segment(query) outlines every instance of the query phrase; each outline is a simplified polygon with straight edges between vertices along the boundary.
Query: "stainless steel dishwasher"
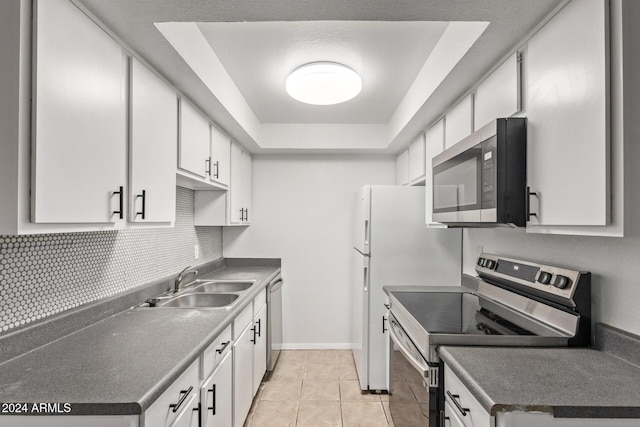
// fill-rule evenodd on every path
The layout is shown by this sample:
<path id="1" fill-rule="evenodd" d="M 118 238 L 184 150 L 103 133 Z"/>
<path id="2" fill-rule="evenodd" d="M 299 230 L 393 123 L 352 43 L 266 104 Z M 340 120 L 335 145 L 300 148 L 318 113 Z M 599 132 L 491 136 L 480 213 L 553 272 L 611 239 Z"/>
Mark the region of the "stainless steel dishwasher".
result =
<path id="1" fill-rule="evenodd" d="M 282 287 L 284 283 L 280 272 L 272 280 L 267 287 L 267 323 L 268 327 L 267 332 L 267 370 L 271 373 L 274 369 L 282 347 L 283 339 L 282 308 Z"/>

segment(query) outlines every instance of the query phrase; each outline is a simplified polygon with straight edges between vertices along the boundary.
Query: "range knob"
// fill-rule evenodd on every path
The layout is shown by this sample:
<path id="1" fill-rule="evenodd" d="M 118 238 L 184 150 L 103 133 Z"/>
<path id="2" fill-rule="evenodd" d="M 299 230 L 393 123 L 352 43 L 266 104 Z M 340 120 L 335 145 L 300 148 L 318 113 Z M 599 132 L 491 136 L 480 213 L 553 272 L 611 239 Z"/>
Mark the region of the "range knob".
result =
<path id="1" fill-rule="evenodd" d="M 556 275 L 554 279 L 552 285 L 560 289 L 564 289 L 565 288 L 570 284 L 570 280 L 568 277 L 560 275 Z"/>
<path id="2" fill-rule="evenodd" d="M 482 257 L 478 258 L 477 265 L 481 267 L 484 267 L 487 260 L 484 258 L 480 258 Z"/>
<path id="3" fill-rule="evenodd" d="M 549 285 L 551 281 L 552 275 L 551 273 L 540 271 L 539 275 L 537 279 L 538 282 L 545 285 Z"/>
<path id="4" fill-rule="evenodd" d="M 493 270 L 496 265 L 496 262 L 493 260 L 488 260 L 490 259 L 486 260 L 485 267 L 489 269 Z"/>

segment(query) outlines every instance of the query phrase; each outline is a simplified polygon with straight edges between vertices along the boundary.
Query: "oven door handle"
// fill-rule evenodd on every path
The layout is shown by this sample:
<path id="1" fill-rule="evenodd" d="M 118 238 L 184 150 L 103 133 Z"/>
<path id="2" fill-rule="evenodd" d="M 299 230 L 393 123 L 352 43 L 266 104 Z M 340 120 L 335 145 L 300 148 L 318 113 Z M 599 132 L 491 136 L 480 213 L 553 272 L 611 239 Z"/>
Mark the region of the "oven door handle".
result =
<path id="1" fill-rule="evenodd" d="M 413 357 L 408 349 L 403 345 L 395 332 L 393 326 L 397 326 L 397 323 L 392 321 L 392 326 L 388 330 L 390 334 L 390 337 L 392 340 L 400 349 L 412 366 L 421 374 L 424 379 L 428 378 L 429 370 L 428 366 L 423 366 L 417 359 Z"/>

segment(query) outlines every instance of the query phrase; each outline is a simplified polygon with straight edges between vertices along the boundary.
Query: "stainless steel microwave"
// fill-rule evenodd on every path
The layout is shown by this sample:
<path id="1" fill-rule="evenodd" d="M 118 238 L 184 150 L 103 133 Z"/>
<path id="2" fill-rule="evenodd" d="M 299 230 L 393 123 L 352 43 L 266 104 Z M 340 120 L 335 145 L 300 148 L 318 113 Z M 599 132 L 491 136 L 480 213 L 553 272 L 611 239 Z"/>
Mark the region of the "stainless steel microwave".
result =
<path id="1" fill-rule="evenodd" d="M 499 225 L 524 226 L 526 222 L 526 118 L 501 118 L 493 121 L 432 159 L 433 192 L 433 220 L 450 225 L 469 226 L 495 226 Z"/>

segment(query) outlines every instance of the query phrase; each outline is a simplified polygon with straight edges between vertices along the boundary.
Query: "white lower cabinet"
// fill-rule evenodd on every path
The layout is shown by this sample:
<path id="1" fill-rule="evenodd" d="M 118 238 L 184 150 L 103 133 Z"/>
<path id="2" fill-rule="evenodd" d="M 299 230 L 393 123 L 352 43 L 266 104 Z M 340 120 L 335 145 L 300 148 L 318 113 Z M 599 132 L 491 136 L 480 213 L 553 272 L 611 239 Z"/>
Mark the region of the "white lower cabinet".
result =
<path id="1" fill-rule="evenodd" d="M 267 326 L 266 291 L 263 291 L 254 298 L 253 304 L 243 311 L 234 322 L 234 337 L 236 337 L 235 331 L 240 331 L 240 335 L 235 340 L 233 351 L 234 355 L 234 427 L 242 427 L 250 408 L 254 397 L 266 372 L 266 346 Z"/>
<path id="2" fill-rule="evenodd" d="M 236 427 L 242 426 L 251 407 L 253 396 L 253 377 L 252 373 L 253 357 L 254 328 L 249 323 L 237 339 L 236 337 L 233 349 L 234 405 L 234 418 L 233 425 Z"/>
<path id="3" fill-rule="evenodd" d="M 267 348 L 266 343 L 267 329 L 266 331 L 267 314 L 266 305 L 262 307 L 254 319 L 255 337 L 254 341 L 253 378 L 253 396 L 257 393 L 259 387 L 266 372 L 267 358 Z"/>
<path id="4" fill-rule="evenodd" d="M 192 393 L 185 399 L 182 410 L 178 414 L 170 427 L 199 427 L 200 423 L 200 411 L 198 393 Z"/>
<path id="5" fill-rule="evenodd" d="M 185 411 L 192 411 L 194 398 L 198 395 L 200 382 L 199 380 L 200 364 L 199 358 L 191 364 L 168 388 L 151 406 L 143 415 L 143 426 L 148 427 L 178 426 L 188 426 L 186 419 L 190 419 L 191 415 L 184 415 Z M 195 404 L 197 409 L 197 401 Z"/>
<path id="6" fill-rule="evenodd" d="M 206 379 L 201 387 L 200 400 L 201 406 L 201 427 L 228 427 L 232 426 L 233 412 L 233 367 L 232 362 L 233 360 L 231 351 L 227 351 L 225 356 L 211 375 Z"/>
<path id="7" fill-rule="evenodd" d="M 487 412 L 459 378 L 447 367 L 445 367 L 445 426 L 458 427 L 490 427 L 490 414 Z"/>

